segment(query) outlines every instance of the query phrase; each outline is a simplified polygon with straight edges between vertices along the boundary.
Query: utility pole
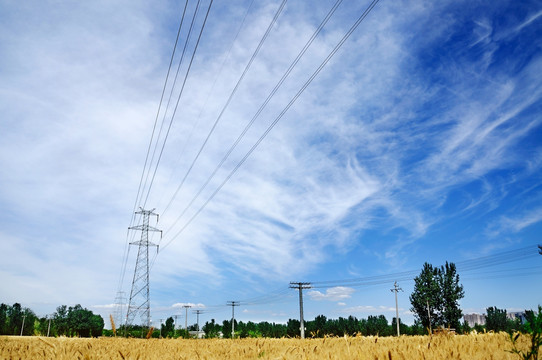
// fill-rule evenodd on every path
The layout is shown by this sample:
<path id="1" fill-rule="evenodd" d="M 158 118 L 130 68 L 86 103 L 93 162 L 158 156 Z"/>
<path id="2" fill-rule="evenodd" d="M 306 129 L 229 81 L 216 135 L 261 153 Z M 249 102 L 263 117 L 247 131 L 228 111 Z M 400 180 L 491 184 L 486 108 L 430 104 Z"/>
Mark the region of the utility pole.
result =
<path id="1" fill-rule="evenodd" d="M 430 335 L 432 334 L 431 323 L 431 317 L 429 305 L 429 301 L 427 300 L 426 299 L 427 304 L 427 308 L 429 323 L 429 329 Z"/>
<path id="2" fill-rule="evenodd" d="M 399 289 L 396 280 L 394 284 L 394 289 L 389 289 L 393 292 L 395 292 L 396 311 L 396 318 L 397 332 L 397 336 L 400 336 L 400 329 L 399 322 L 400 324 L 398 309 L 398 301 L 397 294 L 399 290 L 402 291 L 403 291 L 400 287 Z"/>
<path id="3" fill-rule="evenodd" d="M 154 213 L 155 209 L 147 210 L 141 209 L 135 214 L 142 215 L 142 224 L 137 226 L 130 227 L 129 229 L 142 231 L 140 241 L 131 242 L 130 245 L 138 245 L 138 253 L 134 273 L 126 318 L 126 328 L 131 325 L 136 315 L 140 313 L 144 325 L 150 330 L 151 325 L 150 308 L 149 273 L 149 247 L 156 246 L 158 251 L 158 245 L 149 241 L 149 233 L 150 231 L 163 233 L 156 228 L 149 226 L 149 220 L 150 216 L 156 216 L 158 221 L 158 214 Z"/>
<path id="4" fill-rule="evenodd" d="M 159 319 L 160 323 L 160 328 L 159 337 L 162 338 L 161 330 L 162 326 L 162 323 L 164 319 Z"/>
<path id="5" fill-rule="evenodd" d="M 190 309 L 191 305 L 183 305 L 183 306 L 185 309 L 185 332 L 188 338 L 187 322 L 187 312 L 189 307 Z"/>
<path id="6" fill-rule="evenodd" d="M 24 335 L 23 334 L 23 333 L 25 322 L 26 315 L 23 315 L 23 320 L 21 329 L 20 336 Z"/>
<path id="7" fill-rule="evenodd" d="M 176 336 L 177 320 L 178 316 L 182 316 L 180 315 L 173 315 L 174 319 L 175 319 L 174 326 L 174 337 Z"/>
<path id="8" fill-rule="evenodd" d="M 228 306 L 232 306 L 232 329 L 231 336 L 233 340 L 234 338 L 234 320 L 235 322 L 234 314 L 234 310 L 235 306 L 239 306 L 240 304 L 240 302 L 236 301 L 228 301 L 227 304 Z"/>
<path id="9" fill-rule="evenodd" d="M 290 282 L 290 288 L 297 289 L 299 290 L 299 294 L 300 314 L 300 331 L 301 339 L 305 339 L 305 331 L 303 315 L 303 299 L 302 290 L 305 289 L 310 289 L 311 287 L 311 283 L 307 282 Z"/>
<path id="10" fill-rule="evenodd" d="M 47 337 L 49 337 L 50 332 L 51 318 L 50 316 L 48 319 L 48 324 Z"/>
<path id="11" fill-rule="evenodd" d="M 200 328 L 199 325 L 199 315 L 203 313 L 203 310 L 196 310 L 192 311 L 197 315 L 197 325 L 198 337 L 199 335 Z"/>

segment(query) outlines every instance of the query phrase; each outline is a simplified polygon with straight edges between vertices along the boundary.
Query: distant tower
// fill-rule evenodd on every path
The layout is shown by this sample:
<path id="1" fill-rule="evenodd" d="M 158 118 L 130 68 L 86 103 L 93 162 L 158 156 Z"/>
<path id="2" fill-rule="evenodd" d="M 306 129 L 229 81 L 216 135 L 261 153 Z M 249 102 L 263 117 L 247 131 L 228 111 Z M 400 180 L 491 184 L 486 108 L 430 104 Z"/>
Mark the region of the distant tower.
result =
<path id="1" fill-rule="evenodd" d="M 117 327 L 121 325 L 123 321 L 124 310 L 125 300 L 126 300 L 124 291 L 118 291 L 115 300 L 115 308 L 113 317 Z"/>
<path id="2" fill-rule="evenodd" d="M 156 216 L 158 221 L 158 214 L 154 213 L 155 209 L 147 210 L 141 209 L 136 214 L 142 215 L 142 225 L 131 227 L 129 229 L 142 231 L 141 236 L 141 240 L 135 242 L 131 242 L 130 245 L 138 245 L 138 253 L 130 295 L 128 308 L 126 316 L 126 326 L 130 326 L 138 313 L 141 315 L 142 325 L 150 329 L 150 303 L 149 280 L 149 246 L 156 246 L 158 252 L 158 245 L 154 244 L 149 241 L 149 231 L 160 232 L 162 231 L 150 226 L 149 225 L 149 219 L 151 215 Z"/>

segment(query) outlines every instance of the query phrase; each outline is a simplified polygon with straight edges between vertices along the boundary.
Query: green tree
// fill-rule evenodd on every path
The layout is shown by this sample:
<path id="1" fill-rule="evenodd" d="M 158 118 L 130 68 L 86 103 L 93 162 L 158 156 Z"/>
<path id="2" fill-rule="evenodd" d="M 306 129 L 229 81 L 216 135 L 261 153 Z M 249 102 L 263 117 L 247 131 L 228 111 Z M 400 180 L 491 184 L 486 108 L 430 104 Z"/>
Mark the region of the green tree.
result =
<path id="1" fill-rule="evenodd" d="M 104 320 L 101 315 L 93 314 L 92 315 L 90 319 L 90 331 L 92 336 L 94 337 L 98 337 L 102 335 L 104 327 Z"/>
<path id="2" fill-rule="evenodd" d="M 8 335 L 9 333 L 9 310 L 10 306 L 6 304 L 2 303 L 1 305 L 0 303 L 0 335 Z"/>
<path id="3" fill-rule="evenodd" d="M 373 335 L 388 336 L 390 332 L 388 322 L 384 315 L 374 316 L 369 315 L 367 319 L 366 326 L 366 331 L 365 335 Z"/>
<path id="4" fill-rule="evenodd" d="M 174 327 L 174 321 L 173 317 L 169 317 L 168 319 L 167 317 L 165 324 L 161 324 L 161 332 L 163 337 L 173 337 L 175 328 Z"/>
<path id="5" fill-rule="evenodd" d="M 314 333 L 315 338 L 316 337 L 325 337 L 323 336 L 327 333 L 326 330 L 327 318 L 323 315 L 319 315 L 314 319 L 313 324 L 314 330 L 308 333 Z"/>
<path id="6" fill-rule="evenodd" d="M 440 274 L 439 269 L 426 262 L 424 264 L 420 275 L 415 278 L 414 291 L 410 296 L 411 310 L 414 314 L 416 320 L 420 321 L 424 328 L 435 327 L 442 324 L 441 316 L 442 302 L 440 286 L 439 282 Z"/>
<path id="7" fill-rule="evenodd" d="M 67 315 L 68 333 L 71 335 L 75 335 L 81 337 L 100 336 L 102 333 L 104 325 L 104 320 L 100 315 L 96 315 L 91 311 L 82 307 L 79 303 L 73 307 L 69 307 Z"/>
<path id="8" fill-rule="evenodd" d="M 215 323 L 215 319 L 211 319 L 211 322 L 206 322 L 202 329 L 205 333 L 205 337 L 208 338 L 214 338 L 219 337 L 219 333 L 223 330 L 219 324 Z"/>
<path id="9" fill-rule="evenodd" d="M 497 307 L 490 307 L 486 309 L 486 329 L 489 331 L 496 331 L 494 332 L 503 331 L 507 331 L 507 314 L 506 310 L 502 309 L 498 309 Z"/>
<path id="10" fill-rule="evenodd" d="M 66 305 L 62 305 L 58 307 L 57 307 L 56 311 L 53 316 L 54 325 L 57 335 L 69 335 L 68 333 L 69 329 L 68 318 L 68 309 Z"/>
<path id="11" fill-rule="evenodd" d="M 464 292 L 463 287 L 459 282 L 459 276 L 457 272 L 455 264 L 446 262 L 445 266 L 443 266 L 439 272 L 439 276 L 438 281 L 440 288 L 442 303 L 441 316 L 444 326 L 454 328 L 459 331 L 460 327 L 460 321 L 463 315 L 461 310 L 459 307 L 459 300 L 464 297 Z"/>
<path id="12" fill-rule="evenodd" d="M 23 321 L 23 309 L 19 303 L 14 303 L 8 310 L 8 335 L 19 335 L 20 333 Z"/>
<path id="13" fill-rule="evenodd" d="M 295 319 L 289 319 L 287 323 L 287 336 L 292 337 L 296 337 L 300 336 L 300 321 Z"/>
<path id="14" fill-rule="evenodd" d="M 514 337 L 511 332 L 510 336 L 513 346 L 511 352 L 516 354 L 525 360 L 538 360 L 539 350 L 542 345 L 542 306 L 538 305 L 538 312 L 537 316 L 532 310 L 526 310 L 526 315 L 527 321 L 525 325 L 525 329 L 531 341 L 530 348 L 527 350 L 521 350 L 517 348 L 517 340 L 520 335 L 518 332 Z"/>
<path id="15" fill-rule="evenodd" d="M 459 330 L 462 312 L 459 306 L 459 300 L 464 297 L 464 292 L 463 287 L 459 282 L 459 276 L 455 264 L 446 262 L 445 266 L 437 268 L 426 262 L 423 267 L 420 275 L 415 278 L 415 283 L 414 290 L 410 297 L 412 307 L 411 310 L 415 314 L 415 318 L 426 328 L 440 326 L 452 327 Z"/>

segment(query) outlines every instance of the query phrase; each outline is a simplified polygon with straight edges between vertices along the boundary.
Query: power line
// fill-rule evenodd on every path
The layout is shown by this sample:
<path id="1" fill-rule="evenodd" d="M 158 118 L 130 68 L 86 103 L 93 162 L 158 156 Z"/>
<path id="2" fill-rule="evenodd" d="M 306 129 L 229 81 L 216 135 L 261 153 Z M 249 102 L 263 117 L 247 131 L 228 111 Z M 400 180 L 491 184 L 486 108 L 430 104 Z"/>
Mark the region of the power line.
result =
<path id="1" fill-rule="evenodd" d="M 164 247 L 166 247 L 187 228 L 190 224 L 216 195 L 235 173 L 244 163 L 261 142 L 295 102 L 336 53 L 353 32 L 366 17 L 378 2 L 380 0 L 373 0 L 373 1 L 339 42 L 321 64 L 313 73 L 296 94 L 251 148 L 227 176 L 223 181 L 203 204 L 178 232 Z"/>
<path id="2" fill-rule="evenodd" d="M 242 20 L 235 34 L 235 35 L 231 41 L 227 52 L 223 59 L 219 69 L 215 77 L 212 85 L 206 98 L 204 103 L 200 109 L 199 113 L 196 120 L 193 124 L 191 129 L 183 146 L 179 152 L 180 154 L 184 154 L 187 146 L 192 136 L 197 125 L 200 121 L 202 117 L 204 110 L 206 110 L 210 98 L 213 93 L 218 80 L 223 72 L 225 65 L 227 61 L 230 57 L 233 47 L 236 42 L 243 27 L 254 2 L 254 0 L 251 0 L 249 5 L 246 10 Z M 164 214 L 169 209 L 169 203 L 164 209 L 162 213 Z M 173 171 L 171 171 L 170 180 L 169 178 L 168 183 L 171 183 L 173 176 Z M 178 162 L 175 167 L 179 166 L 180 161 L 181 157 L 180 156 Z M 160 203 L 162 202 L 160 199 Z"/>
<path id="3" fill-rule="evenodd" d="M 166 208 L 167 210 L 184 184 L 193 167 L 197 161 L 208 141 L 222 117 L 225 111 L 228 107 L 244 78 L 269 35 L 273 27 L 285 6 L 287 0 L 283 0 L 276 12 L 266 31 L 252 55 L 244 70 L 218 116 L 209 132 L 184 176 L 168 204 L 167 204 Z M 171 227 L 165 232 L 168 233 Z"/>
<path id="4" fill-rule="evenodd" d="M 197 40 L 189 63 L 177 101 L 172 115 L 169 124 L 157 162 L 155 168 L 151 181 L 147 195 L 145 200 L 145 204 L 150 194 L 150 189 L 154 181 L 159 164 L 162 157 L 163 153 L 173 122 L 175 116 L 178 109 L 179 103 L 185 87 L 194 59 L 207 21 L 213 2 L 213 0 L 211 0 L 208 7 L 201 29 Z"/>
<path id="5" fill-rule="evenodd" d="M 158 138 L 155 144 L 151 160 L 151 165 L 154 160 L 158 146 L 159 142 L 165 122 L 167 113 L 172 99 L 179 74 L 186 52 L 189 43 L 192 35 L 192 32 L 199 9 L 200 1 L 198 1 L 195 9 L 193 13 L 192 18 L 186 38 L 184 42 L 183 50 L 179 59 L 177 68 L 166 106 L 162 119 L 158 135 Z M 144 207 L 152 187 L 152 181 L 148 189 L 145 201 L 143 205 Z M 150 172 L 150 165 L 149 170 L 146 177 L 145 182 L 145 188 L 149 178 Z M 167 140 L 167 134 L 163 141 L 162 150 Z M 157 168 L 160 161 L 160 157 L 155 166 L 155 173 Z M 185 5 L 185 12 L 187 7 L 188 2 Z M 174 121 L 172 117 L 171 122 Z M 185 78 L 187 75 L 185 73 Z M 183 15 L 184 18 L 184 12 Z M 154 175 L 153 178 L 154 181 Z"/>
<path id="6" fill-rule="evenodd" d="M 538 256 L 534 250 L 534 244 L 526 247 L 500 252 L 495 254 L 457 262 L 455 264 L 459 272 L 466 273 L 481 269 L 510 263 L 524 260 Z M 394 279 L 401 281 L 411 281 L 419 274 L 419 270 L 411 270 L 407 271 L 382 275 L 357 278 L 336 280 L 320 281 L 316 281 L 312 282 L 313 288 L 327 288 L 341 286 L 348 286 L 352 287 L 376 285 L 385 284 L 390 282 Z"/>
<path id="7" fill-rule="evenodd" d="M 326 16 L 298 54 L 281 78 L 253 116 L 252 118 L 234 142 L 202 186 L 173 223 L 165 233 L 167 234 L 177 223 L 184 215 L 207 186 L 245 135 L 249 129 L 260 115 L 271 99 L 282 85 L 316 38 L 323 28 L 327 23 L 338 7 L 341 4 L 342 0 L 337 0 Z M 170 205 L 186 178 L 187 174 L 183 180 L 180 187 L 178 188 L 168 206 Z M 220 115 L 221 117 L 225 107 Z"/>
<path id="8" fill-rule="evenodd" d="M 142 188 L 143 180 L 148 161 L 149 156 L 153 141 L 157 123 L 162 105 L 163 98 L 166 90 L 170 72 L 175 54 L 186 10 L 188 0 L 186 1 L 179 25 L 178 30 L 166 76 L 161 96 L 150 139 L 141 175 L 137 193 L 133 209 L 129 226 L 132 226 L 134 222 L 136 214 L 136 210 Z M 124 250 L 120 276 L 118 286 L 118 292 L 121 292 L 122 285 L 124 281 L 129 252 L 129 232 L 128 230 Z"/>

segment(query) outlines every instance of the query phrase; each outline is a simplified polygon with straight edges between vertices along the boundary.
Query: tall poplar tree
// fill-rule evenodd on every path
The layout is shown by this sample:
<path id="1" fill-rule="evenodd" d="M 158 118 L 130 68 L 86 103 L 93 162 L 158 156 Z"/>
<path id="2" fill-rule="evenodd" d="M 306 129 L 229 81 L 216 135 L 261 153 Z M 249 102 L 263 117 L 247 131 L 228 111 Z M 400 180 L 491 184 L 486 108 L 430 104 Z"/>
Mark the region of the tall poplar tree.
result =
<path id="1" fill-rule="evenodd" d="M 426 262 L 423 266 L 421 273 L 413 280 L 415 281 L 414 290 L 410 297 L 412 307 L 411 310 L 414 314 L 416 319 L 426 328 L 434 327 L 441 324 L 441 314 L 440 310 L 442 307 L 442 301 L 439 280 L 439 269 Z"/>
<path id="2" fill-rule="evenodd" d="M 432 328 L 439 326 L 444 326 L 459 329 L 462 312 L 459 306 L 459 300 L 464 297 L 463 287 L 460 283 L 455 264 L 446 262 L 445 266 L 437 268 L 426 262 L 423 267 L 420 275 L 415 278 L 415 284 L 413 293 L 409 296 L 412 306 L 411 310 L 414 314 L 416 319 L 427 329 L 430 323 Z"/>
<path id="3" fill-rule="evenodd" d="M 446 262 L 445 266 L 442 267 L 439 275 L 439 282 L 442 300 L 442 310 L 441 308 L 443 325 L 447 327 L 458 329 L 460 328 L 460 320 L 463 314 L 459 306 L 459 300 L 464 297 L 464 292 L 463 287 L 459 282 L 459 276 L 457 272 L 455 264 Z"/>

